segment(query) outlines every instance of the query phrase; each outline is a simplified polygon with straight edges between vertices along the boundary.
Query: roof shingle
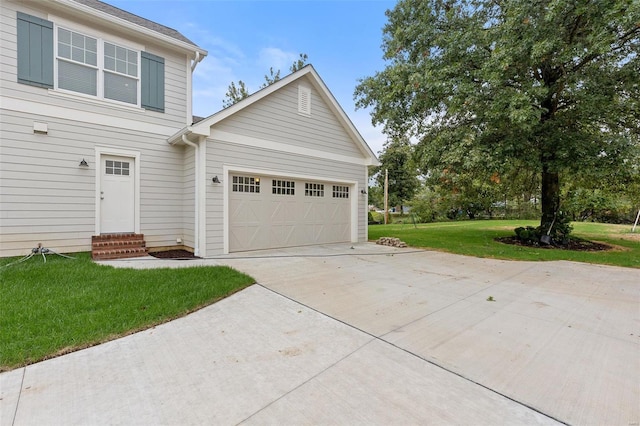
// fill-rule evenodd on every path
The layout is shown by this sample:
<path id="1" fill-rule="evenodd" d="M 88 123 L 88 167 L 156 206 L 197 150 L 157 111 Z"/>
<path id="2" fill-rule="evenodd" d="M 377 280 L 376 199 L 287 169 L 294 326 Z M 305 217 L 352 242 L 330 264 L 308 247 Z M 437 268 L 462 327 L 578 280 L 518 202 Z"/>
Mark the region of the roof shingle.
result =
<path id="1" fill-rule="evenodd" d="M 151 30 L 197 47 L 197 45 L 176 30 L 141 17 L 103 2 L 98 0 L 73 0 L 76 2 L 100 11 L 125 20 Z"/>

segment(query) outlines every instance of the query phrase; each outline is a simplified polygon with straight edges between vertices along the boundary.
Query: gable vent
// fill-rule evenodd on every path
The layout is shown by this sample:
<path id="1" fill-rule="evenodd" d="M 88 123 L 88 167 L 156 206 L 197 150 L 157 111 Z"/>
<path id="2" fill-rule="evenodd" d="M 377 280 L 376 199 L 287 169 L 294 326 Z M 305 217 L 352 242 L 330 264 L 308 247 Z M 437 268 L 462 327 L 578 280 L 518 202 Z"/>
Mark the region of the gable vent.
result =
<path id="1" fill-rule="evenodd" d="M 301 84 L 298 88 L 298 112 L 303 115 L 310 116 L 311 114 L 311 91 L 309 87 L 303 86 Z"/>

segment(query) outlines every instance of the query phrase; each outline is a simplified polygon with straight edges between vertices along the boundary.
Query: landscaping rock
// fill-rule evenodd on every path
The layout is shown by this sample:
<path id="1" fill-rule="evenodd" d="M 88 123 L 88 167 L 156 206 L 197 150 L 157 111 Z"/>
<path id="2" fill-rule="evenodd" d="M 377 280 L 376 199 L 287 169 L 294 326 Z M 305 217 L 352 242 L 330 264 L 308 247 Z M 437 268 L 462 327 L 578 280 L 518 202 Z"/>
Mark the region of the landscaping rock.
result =
<path id="1" fill-rule="evenodd" d="M 399 239 L 400 238 L 386 237 L 380 237 L 376 242 L 376 244 L 400 248 L 406 248 L 407 244 Z"/>

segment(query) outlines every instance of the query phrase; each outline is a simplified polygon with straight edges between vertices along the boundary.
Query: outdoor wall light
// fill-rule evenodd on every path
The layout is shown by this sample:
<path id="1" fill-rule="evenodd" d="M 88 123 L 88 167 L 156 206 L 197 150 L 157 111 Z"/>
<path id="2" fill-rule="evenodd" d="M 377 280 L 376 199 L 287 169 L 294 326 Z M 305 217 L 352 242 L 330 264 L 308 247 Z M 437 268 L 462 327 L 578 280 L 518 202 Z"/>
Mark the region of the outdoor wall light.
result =
<path id="1" fill-rule="evenodd" d="M 221 182 L 218 177 L 217 175 L 213 177 L 212 180 L 213 183 L 217 184 L 221 183 Z"/>
<path id="2" fill-rule="evenodd" d="M 85 159 L 83 158 L 81 162 L 79 163 L 79 167 L 89 167 L 89 165 Z"/>
<path id="3" fill-rule="evenodd" d="M 361 194 L 366 195 L 367 193 L 367 191 L 363 189 L 359 192 L 361 192 Z"/>

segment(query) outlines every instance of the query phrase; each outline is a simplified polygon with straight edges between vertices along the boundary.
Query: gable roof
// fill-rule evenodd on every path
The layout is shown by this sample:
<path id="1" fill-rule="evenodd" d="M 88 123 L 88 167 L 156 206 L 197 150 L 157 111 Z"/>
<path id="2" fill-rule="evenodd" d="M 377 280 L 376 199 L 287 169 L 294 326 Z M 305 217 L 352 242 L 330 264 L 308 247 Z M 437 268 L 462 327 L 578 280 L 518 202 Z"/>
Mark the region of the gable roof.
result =
<path id="1" fill-rule="evenodd" d="M 194 134 L 200 136 L 209 136 L 211 126 L 244 109 L 275 92 L 281 88 L 308 75 L 309 80 L 341 124 L 350 137 L 358 146 L 363 155 L 368 161 L 369 165 L 379 165 L 378 159 L 351 121 L 328 88 L 310 63 L 297 71 L 258 91 L 248 97 L 197 122 L 184 128 L 169 138 L 168 142 L 172 144 L 181 143 L 182 135 Z"/>

